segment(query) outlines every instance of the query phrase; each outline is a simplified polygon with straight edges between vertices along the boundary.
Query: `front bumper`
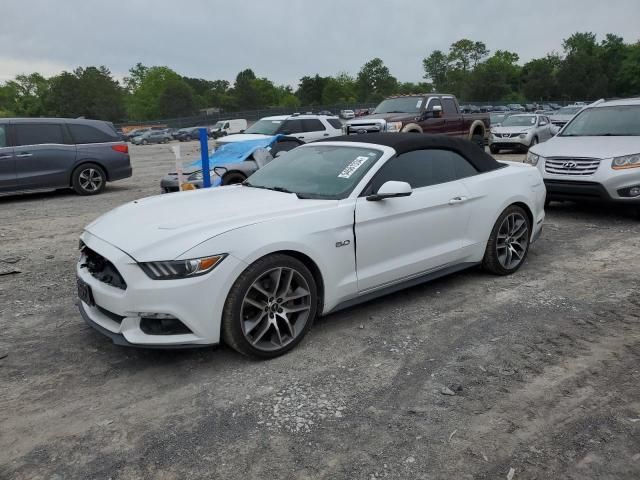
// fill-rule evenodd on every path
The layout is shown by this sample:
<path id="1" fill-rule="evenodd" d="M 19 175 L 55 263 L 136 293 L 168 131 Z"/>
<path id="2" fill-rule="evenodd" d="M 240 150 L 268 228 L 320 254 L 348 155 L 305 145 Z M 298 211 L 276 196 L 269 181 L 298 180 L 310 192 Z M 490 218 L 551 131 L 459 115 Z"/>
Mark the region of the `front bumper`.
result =
<path id="1" fill-rule="evenodd" d="M 87 323 L 112 339 L 116 344 L 159 348 L 200 346 L 217 344 L 220 340 L 220 325 L 224 303 L 234 280 L 245 265 L 230 254 L 210 273 L 199 277 L 177 280 L 151 280 L 131 257 L 117 248 L 85 231 L 82 238 L 86 246 L 110 261 L 126 281 L 127 289 L 123 290 L 104 283 L 94 277 L 78 262 L 76 272 L 78 277 L 91 287 L 95 306 L 80 301 L 80 312 Z M 149 334 L 142 330 L 140 312 L 162 313 L 175 317 L 188 329 L 188 333 L 170 334 Z"/>
<path id="2" fill-rule="evenodd" d="M 597 169 L 592 175 L 568 175 L 547 173 L 545 169 L 545 160 L 541 159 L 538 166 L 543 176 L 548 198 L 554 200 L 591 201 L 636 205 L 640 205 L 640 196 L 636 197 L 624 196 L 624 191 L 635 186 L 640 186 L 640 169 L 615 170 L 611 168 L 611 159 L 602 159 Z"/>
<path id="3" fill-rule="evenodd" d="M 515 137 L 506 138 L 498 137 L 490 133 L 488 141 L 490 146 L 493 145 L 498 148 L 507 149 L 516 149 L 527 148 L 531 145 L 531 140 L 528 135 L 525 138 Z"/>

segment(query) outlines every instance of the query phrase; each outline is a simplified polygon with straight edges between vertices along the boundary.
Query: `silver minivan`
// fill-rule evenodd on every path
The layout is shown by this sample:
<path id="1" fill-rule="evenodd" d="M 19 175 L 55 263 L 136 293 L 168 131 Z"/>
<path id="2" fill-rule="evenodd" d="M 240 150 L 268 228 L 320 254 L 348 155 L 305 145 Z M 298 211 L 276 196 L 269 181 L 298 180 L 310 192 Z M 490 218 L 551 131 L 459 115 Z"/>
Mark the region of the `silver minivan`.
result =
<path id="1" fill-rule="evenodd" d="M 79 195 L 92 195 L 100 193 L 104 190 L 106 183 L 126 178 L 132 176 L 132 171 L 127 144 L 121 140 L 112 124 L 104 121 L 82 119 L 9 118 L 0 120 L 0 192 L 23 191 L 46 189 L 73 188 Z"/>

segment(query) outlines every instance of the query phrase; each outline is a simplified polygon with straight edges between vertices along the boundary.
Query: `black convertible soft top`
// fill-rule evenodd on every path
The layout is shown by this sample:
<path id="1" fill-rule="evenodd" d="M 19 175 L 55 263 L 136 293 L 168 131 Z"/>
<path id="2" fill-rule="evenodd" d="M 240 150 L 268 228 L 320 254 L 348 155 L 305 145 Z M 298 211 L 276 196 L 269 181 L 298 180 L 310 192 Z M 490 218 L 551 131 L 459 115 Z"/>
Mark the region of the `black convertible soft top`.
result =
<path id="1" fill-rule="evenodd" d="M 454 151 L 466 158 L 479 172 L 486 172 L 500 168 L 504 166 L 472 142 L 443 135 L 437 135 L 414 133 L 366 133 L 357 135 L 347 135 L 319 140 L 313 143 L 324 142 L 356 142 L 373 144 L 391 147 L 396 151 L 398 155 L 415 150 L 430 149 L 442 149 Z"/>

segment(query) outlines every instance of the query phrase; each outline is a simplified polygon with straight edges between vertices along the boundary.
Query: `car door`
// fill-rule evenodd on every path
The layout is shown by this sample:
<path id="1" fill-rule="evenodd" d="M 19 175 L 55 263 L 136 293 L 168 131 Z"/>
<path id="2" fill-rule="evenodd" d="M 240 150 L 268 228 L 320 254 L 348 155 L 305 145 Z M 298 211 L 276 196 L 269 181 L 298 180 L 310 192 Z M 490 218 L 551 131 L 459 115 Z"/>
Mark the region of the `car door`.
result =
<path id="1" fill-rule="evenodd" d="M 540 116 L 538 122 L 538 127 L 540 130 L 540 141 L 545 141 L 549 139 L 553 136 L 551 130 L 551 126 L 550 122 L 548 118 L 544 116 Z"/>
<path id="2" fill-rule="evenodd" d="M 76 146 L 72 144 L 63 122 L 15 122 L 13 127 L 15 142 L 14 152 L 16 160 L 17 186 L 21 189 L 52 188 L 69 186 L 72 171 L 76 158 Z"/>
<path id="3" fill-rule="evenodd" d="M 462 115 L 458 110 L 455 100 L 451 97 L 442 97 L 443 116 L 445 121 L 444 132 L 446 135 L 455 136 L 461 136 L 466 135 Z"/>
<path id="4" fill-rule="evenodd" d="M 442 109 L 442 104 L 440 99 L 436 97 L 431 97 L 428 101 L 423 114 L 422 113 L 421 119 L 418 123 L 422 129 L 423 133 L 435 134 L 439 134 L 443 132 L 445 128 L 445 122 L 444 113 L 436 117 L 433 111 L 433 107 L 438 106 Z"/>
<path id="5" fill-rule="evenodd" d="M 295 137 L 305 142 L 307 142 L 305 133 L 303 127 L 302 121 L 299 119 L 290 119 L 284 121 L 279 129 L 278 133 L 282 133 L 282 134 Z"/>
<path id="6" fill-rule="evenodd" d="M 455 166 L 441 150 L 417 150 L 400 155 L 389 160 L 376 174 L 356 203 L 355 223 L 358 289 L 361 294 L 455 264 L 461 259 L 463 240 L 470 214 L 467 189 L 460 179 Z M 391 180 L 408 182 L 414 189 L 409 197 L 392 198 L 379 201 L 367 201 L 366 196 L 375 192 L 384 183 Z M 475 170 L 469 164 L 470 174 Z"/>
<path id="7" fill-rule="evenodd" d="M 9 123 L 0 123 L 0 192 L 5 191 L 10 191 L 15 189 L 17 184 L 16 175 L 14 149 L 10 144 L 9 139 Z"/>

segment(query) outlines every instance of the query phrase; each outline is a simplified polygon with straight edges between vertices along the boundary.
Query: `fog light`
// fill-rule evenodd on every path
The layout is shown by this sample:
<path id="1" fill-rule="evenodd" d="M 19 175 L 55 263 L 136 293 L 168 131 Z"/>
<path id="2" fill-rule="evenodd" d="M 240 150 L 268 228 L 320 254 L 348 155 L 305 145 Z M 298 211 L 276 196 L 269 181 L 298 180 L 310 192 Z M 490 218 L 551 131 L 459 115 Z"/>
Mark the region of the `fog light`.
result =
<path id="1" fill-rule="evenodd" d="M 635 186 L 637 187 L 631 187 L 628 191 L 628 195 L 633 197 L 640 196 L 640 186 Z"/>

